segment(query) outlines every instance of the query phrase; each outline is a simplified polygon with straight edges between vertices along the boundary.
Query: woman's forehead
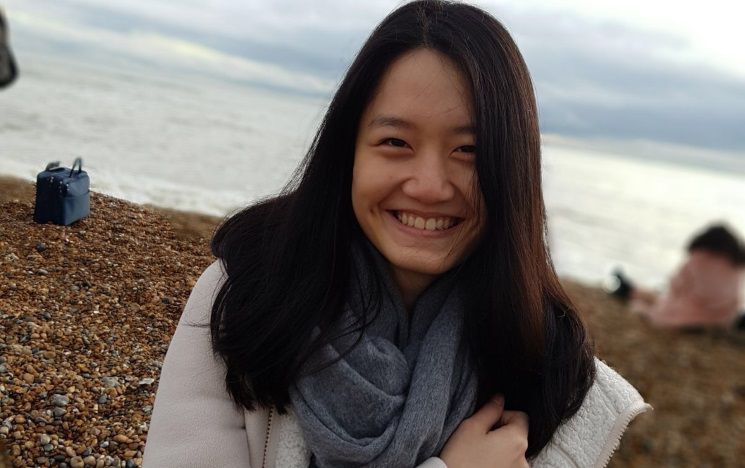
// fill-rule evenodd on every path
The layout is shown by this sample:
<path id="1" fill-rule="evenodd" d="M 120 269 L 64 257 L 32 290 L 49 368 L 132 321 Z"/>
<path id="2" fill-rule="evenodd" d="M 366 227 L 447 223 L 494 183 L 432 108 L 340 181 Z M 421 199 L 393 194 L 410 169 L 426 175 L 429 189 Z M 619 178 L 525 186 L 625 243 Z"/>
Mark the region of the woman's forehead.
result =
<path id="1" fill-rule="evenodd" d="M 462 132 L 472 129 L 472 109 L 471 94 L 465 78 L 456 65 L 446 55 L 427 49 L 417 49 L 400 57 L 391 64 L 383 76 L 377 90 L 364 115 L 364 126 L 382 126 L 411 127 L 428 124 L 443 124 Z"/>

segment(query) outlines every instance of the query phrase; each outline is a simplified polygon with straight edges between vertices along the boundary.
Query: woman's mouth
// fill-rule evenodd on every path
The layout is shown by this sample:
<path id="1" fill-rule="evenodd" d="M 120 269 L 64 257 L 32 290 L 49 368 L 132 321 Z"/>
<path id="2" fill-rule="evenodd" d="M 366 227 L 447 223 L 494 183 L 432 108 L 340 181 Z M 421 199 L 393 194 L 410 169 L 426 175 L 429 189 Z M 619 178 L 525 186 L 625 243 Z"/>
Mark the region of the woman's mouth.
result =
<path id="1" fill-rule="evenodd" d="M 425 217 L 403 211 L 391 211 L 395 218 L 403 225 L 416 229 L 426 231 L 443 231 L 454 227 L 462 222 L 462 218 L 444 216 L 438 217 Z"/>

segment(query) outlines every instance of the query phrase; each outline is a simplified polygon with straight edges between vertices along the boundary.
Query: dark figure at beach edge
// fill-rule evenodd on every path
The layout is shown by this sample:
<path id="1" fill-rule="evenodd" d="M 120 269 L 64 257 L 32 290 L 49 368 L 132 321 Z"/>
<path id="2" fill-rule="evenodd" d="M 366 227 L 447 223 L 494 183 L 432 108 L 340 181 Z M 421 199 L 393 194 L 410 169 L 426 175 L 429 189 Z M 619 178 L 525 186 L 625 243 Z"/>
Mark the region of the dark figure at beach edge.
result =
<path id="1" fill-rule="evenodd" d="M 0 9 L 0 89 L 9 85 L 17 78 L 17 68 L 9 43 L 7 23 L 2 9 Z"/>

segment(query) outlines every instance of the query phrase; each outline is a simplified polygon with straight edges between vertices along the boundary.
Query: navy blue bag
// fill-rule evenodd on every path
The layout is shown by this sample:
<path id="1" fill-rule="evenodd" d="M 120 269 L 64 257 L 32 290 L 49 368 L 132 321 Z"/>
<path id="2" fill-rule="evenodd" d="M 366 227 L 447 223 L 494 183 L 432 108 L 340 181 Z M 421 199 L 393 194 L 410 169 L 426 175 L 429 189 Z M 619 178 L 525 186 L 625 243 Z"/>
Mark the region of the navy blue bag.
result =
<path id="1" fill-rule="evenodd" d="M 34 222 L 41 223 L 52 222 L 59 225 L 69 225 L 89 215 L 90 209 L 90 197 L 89 193 L 90 181 L 87 173 L 82 170 L 82 158 L 76 158 L 72 168 L 60 167 L 58 162 L 54 162 L 47 165 L 46 169 L 37 175 L 35 208 L 34 213 Z"/>

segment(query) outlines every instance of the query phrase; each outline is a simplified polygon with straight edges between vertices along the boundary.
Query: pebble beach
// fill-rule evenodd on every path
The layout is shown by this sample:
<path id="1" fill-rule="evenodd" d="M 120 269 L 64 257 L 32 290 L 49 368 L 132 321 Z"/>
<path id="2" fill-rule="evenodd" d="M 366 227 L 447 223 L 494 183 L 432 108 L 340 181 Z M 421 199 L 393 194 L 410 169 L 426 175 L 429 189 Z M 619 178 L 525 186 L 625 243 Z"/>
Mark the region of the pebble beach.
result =
<path id="1" fill-rule="evenodd" d="M 34 197 L 33 183 L 0 176 L 0 440 L 7 454 L 0 467 L 51 466 L 67 467 L 104 466 L 133 467 L 141 465 L 161 364 L 190 290 L 203 270 L 214 260 L 207 245 L 219 218 L 140 205 L 92 192 L 90 217 L 68 227 L 35 224 L 32 220 Z M 563 283 L 581 310 L 595 344 L 597 355 L 633 383 L 655 410 L 639 416 L 631 425 L 609 467 L 716 467 L 743 466 L 745 458 L 745 335 L 730 331 L 677 332 L 656 330 L 598 289 L 567 280 Z"/>

